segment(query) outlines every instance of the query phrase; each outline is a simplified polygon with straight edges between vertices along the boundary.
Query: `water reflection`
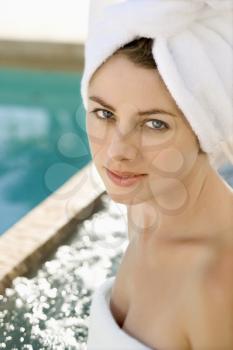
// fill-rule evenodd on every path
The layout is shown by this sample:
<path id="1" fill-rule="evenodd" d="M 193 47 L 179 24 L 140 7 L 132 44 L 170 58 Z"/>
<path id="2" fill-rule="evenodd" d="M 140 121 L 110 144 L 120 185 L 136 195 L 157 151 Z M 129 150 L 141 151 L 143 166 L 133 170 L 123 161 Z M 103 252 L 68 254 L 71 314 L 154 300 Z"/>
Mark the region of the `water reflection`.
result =
<path id="1" fill-rule="evenodd" d="M 126 239 L 127 234 L 126 215 L 124 207 L 109 200 L 109 196 L 103 195 L 99 210 L 93 215 L 91 219 L 85 220 L 78 226 L 76 234 L 64 245 L 59 247 L 56 253 L 42 267 L 37 273 L 28 278 L 24 277 L 15 278 L 12 288 L 7 289 L 6 297 L 0 299 L 0 349 L 52 349 L 56 350 L 73 349 L 85 350 L 88 331 L 88 321 L 91 296 L 96 287 L 107 278 L 115 275 L 121 259 L 128 243 Z M 108 229 L 103 232 L 103 220 Z"/>

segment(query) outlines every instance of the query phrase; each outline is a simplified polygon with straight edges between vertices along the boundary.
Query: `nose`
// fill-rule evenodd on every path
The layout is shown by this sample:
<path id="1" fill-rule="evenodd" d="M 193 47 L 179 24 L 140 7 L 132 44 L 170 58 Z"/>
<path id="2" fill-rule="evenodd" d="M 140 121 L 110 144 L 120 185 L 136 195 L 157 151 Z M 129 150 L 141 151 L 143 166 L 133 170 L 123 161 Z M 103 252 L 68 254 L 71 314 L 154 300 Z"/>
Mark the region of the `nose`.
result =
<path id="1" fill-rule="evenodd" d="M 137 156 L 138 150 L 137 146 L 133 140 L 132 134 L 131 136 L 130 133 L 126 133 L 122 134 L 119 130 L 115 130 L 113 135 L 111 135 L 111 141 L 108 148 L 107 153 L 108 157 L 112 160 L 117 160 L 115 161 L 124 160 L 134 160 Z"/>

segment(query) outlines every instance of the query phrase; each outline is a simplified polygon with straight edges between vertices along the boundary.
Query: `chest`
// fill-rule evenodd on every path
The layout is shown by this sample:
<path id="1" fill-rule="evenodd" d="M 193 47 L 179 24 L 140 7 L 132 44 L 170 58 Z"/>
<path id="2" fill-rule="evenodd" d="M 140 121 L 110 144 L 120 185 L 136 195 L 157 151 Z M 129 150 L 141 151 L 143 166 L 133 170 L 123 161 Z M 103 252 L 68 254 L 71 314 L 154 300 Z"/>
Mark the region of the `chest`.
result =
<path id="1" fill-rule="evenodd" d="M 150 251 L 142 249 L 132 244 L 127 250 L 119 268 L 112 291 L 110 304 L 112 313 L 119 326 L 125 331 L 135 338 L 147 344 L 149 347 L 158 349 L 171 348 L 175 350 L 187 350 L 189 349 L 184 330 L 185 319 L 185 315 L 184 311 L 186 306 L 187 294 L 191 287 L 190 282 L 195 274 L 194 265 L 194 259 L 184 253 L 181 255 L 180 251 L 171 250 L 154 252 L 154 258 L 150 255 Z"/>

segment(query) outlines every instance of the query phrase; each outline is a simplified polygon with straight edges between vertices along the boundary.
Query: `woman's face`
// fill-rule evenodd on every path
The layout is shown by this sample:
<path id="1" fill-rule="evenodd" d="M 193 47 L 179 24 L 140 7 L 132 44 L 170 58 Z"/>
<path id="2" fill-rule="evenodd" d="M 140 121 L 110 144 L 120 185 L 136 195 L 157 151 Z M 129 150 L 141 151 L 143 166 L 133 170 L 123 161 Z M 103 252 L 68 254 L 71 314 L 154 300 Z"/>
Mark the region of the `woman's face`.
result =
<path id="1" fill-rule="evenodd" d="M 86 124 L 89 142 L 93 160 L 111 198 L 116 201 L 124 204 L 137 203 L 149 200 L 159 195 L 169 191 L 181 182 L 185 185 L 194 171 L 199 149 L 198 141 L 187 121 L 171 96 L 157 70 L 143 68 L 133 63 L 123 55 L 115 55 L 102 65 L 93 76 L 90 82 L 88 92 L 89 97 Z M 113 182 L 107 173 L 106 168 L 121 172 L 132 172 L 136 174 L 147 174 L 135 183 L 127 187 L 122 186 Z"/>

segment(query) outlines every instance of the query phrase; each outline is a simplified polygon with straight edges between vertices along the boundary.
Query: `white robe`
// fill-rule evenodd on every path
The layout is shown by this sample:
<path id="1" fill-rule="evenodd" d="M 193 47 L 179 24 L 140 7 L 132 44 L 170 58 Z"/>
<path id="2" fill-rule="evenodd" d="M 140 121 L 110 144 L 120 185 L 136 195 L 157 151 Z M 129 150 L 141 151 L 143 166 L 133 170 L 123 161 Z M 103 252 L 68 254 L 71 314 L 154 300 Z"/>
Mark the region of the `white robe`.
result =
<path id="1" fill-rule="evenodd" d="M 87 344 L 87 350 L 152 350 L 150 348 L 127 333 L 121 328 L 119 326 L 113 316 L 110 309 L 110 296 L 111 288 L 113 285 L 115 277 L 110 277 L 101 284 L 96 290 L 93 295 L 92 300 L 90 311 L 89 326 L 89 330 Z"/>

